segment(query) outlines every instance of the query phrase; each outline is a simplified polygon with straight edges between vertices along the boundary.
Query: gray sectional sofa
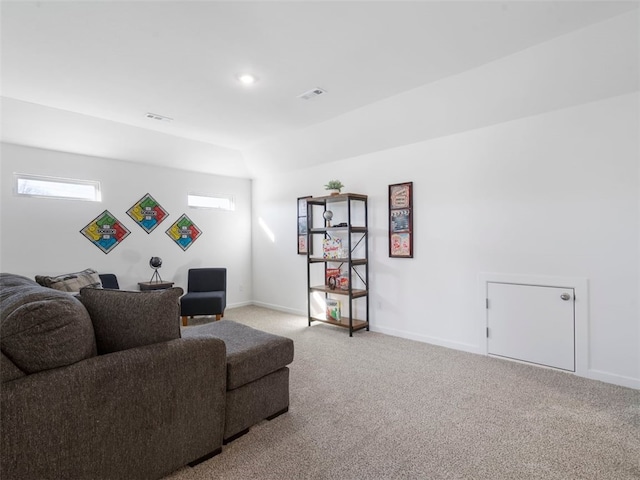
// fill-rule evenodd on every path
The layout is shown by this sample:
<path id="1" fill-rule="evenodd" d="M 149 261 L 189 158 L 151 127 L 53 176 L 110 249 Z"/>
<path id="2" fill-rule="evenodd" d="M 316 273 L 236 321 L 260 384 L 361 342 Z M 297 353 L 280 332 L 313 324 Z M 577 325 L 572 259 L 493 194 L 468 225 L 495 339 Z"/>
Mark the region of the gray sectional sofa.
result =
<path id="1" fill-rule="evenodd" d="M 83 288 L 78 296 L 46 288 L 25 277 L 2 273 L 0 277 L 0 345 L 1 349 L 0 438 L 0 479 L 147 479 L 160 478 L 187 464 L 193 464 L 220 452 L 223 445 L 260 421 L 287 411 L 289 400 L 287 364 L 293 360 L 293 342 L 289 339 L 259 331 L 231 321 L 216 322 L 218 327 L 204 325 L 181 336 L 179 318 L 180 288 L 143 292 Z"/>

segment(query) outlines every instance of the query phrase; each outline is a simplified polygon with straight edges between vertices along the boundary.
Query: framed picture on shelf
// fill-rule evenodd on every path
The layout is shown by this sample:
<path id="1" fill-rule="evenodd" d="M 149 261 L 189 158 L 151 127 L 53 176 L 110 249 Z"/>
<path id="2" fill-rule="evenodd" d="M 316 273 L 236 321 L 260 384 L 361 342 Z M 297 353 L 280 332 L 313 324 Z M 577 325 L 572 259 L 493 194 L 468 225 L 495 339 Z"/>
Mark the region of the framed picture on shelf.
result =
<path id="1" fill-rule="evenodd" d="M 403 183 L 389 185 L 389 256 L 400 258 L 413 258 L 413 202 L 412 198 L 413 188 L 413 182 L 407 182 Z"/>
<path id="2" fill-rule="evenodd" d="M 297 254 L 307 254 L 310 246 L 306 243 L 308 238 L 307 234 L 311 224 L 310 218 L 308 218 L 307 203 L 307 199 L 312 197 L 310 196 L 297 198 Z"/>

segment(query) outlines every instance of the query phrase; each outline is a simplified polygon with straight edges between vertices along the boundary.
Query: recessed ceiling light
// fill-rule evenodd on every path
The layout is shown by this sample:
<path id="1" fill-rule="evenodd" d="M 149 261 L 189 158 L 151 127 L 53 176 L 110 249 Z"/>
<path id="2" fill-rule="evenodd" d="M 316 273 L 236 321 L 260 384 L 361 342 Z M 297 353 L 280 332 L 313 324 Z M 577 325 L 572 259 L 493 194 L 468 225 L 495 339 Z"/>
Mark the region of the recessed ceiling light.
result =
<path id="1" fill-rule="evenodd" d="M 257 80 L 258 80 L 256 76 L 248 73 L 244 73 L 237 76 L 238 80 L 244 85 L 251 85 L 257 82 Z"/>

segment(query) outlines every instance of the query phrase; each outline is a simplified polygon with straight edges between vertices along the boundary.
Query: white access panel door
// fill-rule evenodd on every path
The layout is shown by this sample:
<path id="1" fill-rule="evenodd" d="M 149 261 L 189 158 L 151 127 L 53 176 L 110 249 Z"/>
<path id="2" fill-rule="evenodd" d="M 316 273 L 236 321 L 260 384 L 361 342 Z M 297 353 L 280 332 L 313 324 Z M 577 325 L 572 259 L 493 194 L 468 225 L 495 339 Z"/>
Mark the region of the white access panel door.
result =
<path id="1" fill-rule="evenodd" d="M 487 282 L 487 349 L 490 354 L 571 371 L 575 371 L 575 352 L 574 289 L 568 288 Z"/>

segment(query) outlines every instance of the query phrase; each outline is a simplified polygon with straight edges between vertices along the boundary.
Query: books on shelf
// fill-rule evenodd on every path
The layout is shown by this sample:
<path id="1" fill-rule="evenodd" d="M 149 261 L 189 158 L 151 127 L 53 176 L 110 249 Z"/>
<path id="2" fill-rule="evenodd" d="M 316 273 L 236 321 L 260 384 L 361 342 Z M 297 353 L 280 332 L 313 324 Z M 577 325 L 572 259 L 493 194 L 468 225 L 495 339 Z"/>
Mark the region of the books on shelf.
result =
<path id="1" fill-rule="evenodd" d="M 327 298 L 326 301 L 326 320 L 341 321 L 341 302 L 335 299 Z"/>

